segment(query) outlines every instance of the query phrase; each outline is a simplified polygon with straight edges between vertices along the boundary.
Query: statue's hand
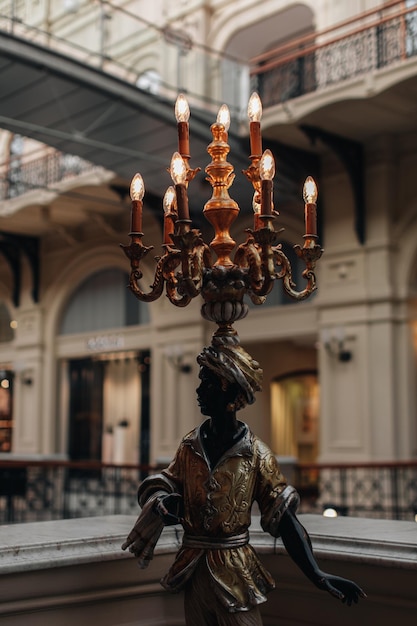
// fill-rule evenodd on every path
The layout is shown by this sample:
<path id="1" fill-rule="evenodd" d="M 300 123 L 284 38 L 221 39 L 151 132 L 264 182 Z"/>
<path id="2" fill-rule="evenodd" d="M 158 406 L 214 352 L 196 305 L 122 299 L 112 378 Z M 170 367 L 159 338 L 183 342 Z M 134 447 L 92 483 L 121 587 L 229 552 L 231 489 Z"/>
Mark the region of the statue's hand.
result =
<path id="1" fill-rule="evenodd" d="M 177 493 L 173 493 L 165 496 L 158 497 L 154 506 L 155 510 L 162 519 L 165 525 L 173 525 L 181 523 L 183 515 L 183 500 L 181 495 Z"/>
<path id="2" fill-rule="evenodd" d="M 366 593 L 355 583 L 347 579 L 329 574 L 323 574 L 316 585 L 321 589 L 325 590 L 338 599 L 350 606 L 354 603 L 358 602 L 359 598 L 367 598 Z"/>

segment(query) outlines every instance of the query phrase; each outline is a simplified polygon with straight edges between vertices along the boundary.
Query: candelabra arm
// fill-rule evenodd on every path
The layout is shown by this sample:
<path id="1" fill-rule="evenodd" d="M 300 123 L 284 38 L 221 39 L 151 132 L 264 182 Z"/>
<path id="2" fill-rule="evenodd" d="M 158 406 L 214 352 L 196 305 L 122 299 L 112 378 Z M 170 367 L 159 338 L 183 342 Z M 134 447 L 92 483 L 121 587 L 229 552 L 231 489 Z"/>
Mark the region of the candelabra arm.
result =
<path id="1" fill-rule="evenodd" d="M 303 259 L 306 265 L 306 269 L 302 273 L 303 278 L 307 280 L 307 284 L 303 290 L 299 291 L 295 289 L 296 286 L 292 278 L 292 271 L 290 261 L 279 246 L 272 248 L 276 265 L 281 266 L 281 271 L 276 274 L 276 278 L 283 280 L 283 286 L 286 293 L 291 297 L 299 301 L 306 299 L 317 289 L 315 272 L 314 271 L 317 260 L 321 257 L 323 251 L 319 245 L 315 242 L 316 237 L 309 236 L 306 240 L 303 248 L 298 245 L 294 246 L 294 250 L 299 258 Z"/>
<path id="2" fill-rule="evenodd" d="M 211 254 L 209 246 L 203 242 L 203 241 L 199 235 L 192 250 L 187 254 L 182 254 L 182 266 L 181 289 L 192 298 L 196 297 L 201 293 L 204 268 L 211 267 Z"/>
<path id="3" fill-rule="evenodd" d="M 129 278 L 129 288 L 136 298 L 144 302 L 150 302 L 154 301 L 160 297 L 163 291 L 164 281 L 162 271 L 162 265 L 161 261 L 158 262 L 155 273 L 154 281 L 151 287 L 151 291 L 147 293 L 143 291 L 139 286 L 139 281 L 143 278 L 143 273 L 140 268 L 140 264 L 142 260 L 154 246 L 144 246 L 141 240 L 142 234 L 136 233 L 132 238 L 131 244 L 127 246 L 121 244 L 121 247 L 131 264 L 131 270 Z"/>
<path id="4" fill-rule="evenodd" d="M 163 292 L 164 282 L 159 264 L 156 269 L 154 282 L 151 286 L 151 291 L 146 293 L 141 290 L 139 286 L 139 281 L 143 275 L 141 271 L 137 269 L 133 269 L 130 274 L 128 287 L 138 300 L 148 303 L 152 302 L 159 298 Z"/>
<path id="5" fill-rule="evenodd" d="M 277 241 L 278 236 L 282 230 L 275 231 L 272 226 L 272 222 L 273 216 L 268 216 L 267 223 L 265 227 L 255 231 L 248 230 L 248 236 L 246 242 L 238 247 L 234 260 L 236 264 L 242 267 L 247 267 L 247 292 L 249 296 L 254 304 L 262 304 L 272 289 L 276 276 L 274 250 L 273 246 Z"/>
<path id="6" fill-rule="evenodd" d="M 254 304 L 259 305 L 265 302 L 266 297 L 259 294 L 264 282 L 264 277 L 262 271 L 262 265 L 260 253 L 250 230 L 248 230 L 248 237 L 245 243 L 239 245 L 234 257 L 234 263 L 239 267 L 246 269 L 246 273 L 247 293 Z"/>
<path id="7" fill-rule="evenodd" d="M 185 307 L 191 302 L 191 298 L 188 293 L 184 293 L 181 288 L 182 286 L 181 280 L 178 277 L 173 270 L 167 274 L 166 283 L 166 294 L 171 303 L 179 307 Z"/>
<path id="8" fill-rule="evenodd" d="M 178 232 L 170 236 L 174 243 L 175 249 L 166 245 L 166 253 L 163 258 L 163 276 L 167 284 L 166 290 L 169 300 L 174 304 L 181 307 L 185 306 L 195 297 L 201 294 L 204 267 L 211 267 L 211 255 L 209 246 L 203 242 L 200 232 L 195 229 L 189 229 L 188 221 L 183 221 Z M 182 267 L 180 272 L 175 271 L 178 267 Z"/>

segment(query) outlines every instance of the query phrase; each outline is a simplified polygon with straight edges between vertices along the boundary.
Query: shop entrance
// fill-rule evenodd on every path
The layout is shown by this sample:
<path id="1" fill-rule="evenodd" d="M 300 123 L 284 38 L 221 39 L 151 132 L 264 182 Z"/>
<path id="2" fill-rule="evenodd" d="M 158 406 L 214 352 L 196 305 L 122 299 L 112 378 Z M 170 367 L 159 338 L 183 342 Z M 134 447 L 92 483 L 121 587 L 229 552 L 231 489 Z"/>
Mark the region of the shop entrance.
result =
<path id="1" fill-rule="evenodd" d="M 100 461 L 102 452 L 103 416 L 103 394 L 104 362 L 87 359 L 70 360 L 69 367 L 70 392 L 69 425 L 69 456 L 71 460 L 93 460 Z"/>
<path id="2" fill-rule="evenodd" d="M 150 352 L 146 350 L 136 352 L 122 353 L 70 360 L 68 364 L 69 391 L 68 440 L 68 453 L 71 460 L 91 460 L 113 464 L 148 464 L 150 443 Z"/>

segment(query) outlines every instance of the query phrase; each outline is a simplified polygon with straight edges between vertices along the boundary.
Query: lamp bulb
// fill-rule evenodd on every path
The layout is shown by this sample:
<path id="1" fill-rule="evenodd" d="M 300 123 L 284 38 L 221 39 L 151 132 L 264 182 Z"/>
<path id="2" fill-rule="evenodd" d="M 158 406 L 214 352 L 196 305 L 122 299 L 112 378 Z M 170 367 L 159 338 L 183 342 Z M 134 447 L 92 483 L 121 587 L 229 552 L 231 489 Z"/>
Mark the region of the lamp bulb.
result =
<path id="1" fill-rule="evenodd" d="M 164 196 L 163 203 L 164 213 L 166 214 L 171 213 L 175 205 L 175 200 L 176 196 L 174 188 L 171 186 L 169 186 L 166 191 Z"/>
<path id="2" fill-rule="evenodd" d="M 248 105 L 248 109 L 247 109 L 249 120 L 252 122 L 260 122 L 262 115 L 262 105 L 261 100 L 257 92 L 253 92 L 249 100 Z"/>
<path id="3" fill-rule="evenodd" d="M 259 165 L 259 172 L 261 180 L 272 180 L 275 174 L 275 163 L 274 158 L 271 151 L 268 149 L 264 151 L 264 152 L 260 160 Z"/>
<path id="4" fill-rule="evenodd" d="M 304 184 L 303 193 L 303 197 L 306 204 L 316 204 L 318 195 L 317 186 L 314 180 L 311 176 L 308 176 Z"/>
<path id="5" fill-rule="evenodd" d="M 130 196 L 132 201 L 140 201 L 143 199 L 145 190 L 143 179 L 140 173 L 136 173 L 133 178 L 131 182 L 130 189 Z"/>
<path id="6" fill-rule="evenodd" d="M 217 115 L 217 123 L 222 124 L 224 127 L 226 132 L 228 132 L 230 125 L 230 114 L 228 106 L 224 103 L 220 108 Z"/>
<path id="7" fill-rule="evenodd" d="M 190 115 L 190 111 L 189 106 L 187 100 L 183 94 L 179 94 L 176 101 L 175 106 L 175 115 L 177 123 L 184 122 L 188 122 Z"/>
<path id="8" fill-rule="evenodd" d="M 186 177 L 187 171 L 184 159 L 182 157 L 178 152 L 175 152 L 172 157 L 170 168 L 170 172 L 172 180 L 173 180 L 174 184 L 184 184 L 186 181 Z"/>

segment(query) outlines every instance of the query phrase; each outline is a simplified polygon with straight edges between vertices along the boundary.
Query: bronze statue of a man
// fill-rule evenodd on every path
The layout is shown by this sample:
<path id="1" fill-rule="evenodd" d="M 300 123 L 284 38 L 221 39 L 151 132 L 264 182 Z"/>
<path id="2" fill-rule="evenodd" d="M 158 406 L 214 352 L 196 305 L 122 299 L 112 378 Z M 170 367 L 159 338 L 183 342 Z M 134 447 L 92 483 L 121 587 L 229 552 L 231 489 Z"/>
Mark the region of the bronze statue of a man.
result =
<path id="1" fill-rule="evenodd" d="M 123 546 L 137 556 L 142 567 L 147 566 L 164 525 L 181 523 L 184 530 L 183 542 L 173 564 L 161 583 L 169 591 L 184 590 L 186 625 L 194 626 L 262 625 L 258 604 L 266 601 L 266 594 L 274 588 L 274 582 L 249 543 L 248 529 L 251 523 L 251 508 L 255 501 L 259 506 L 262 528 L 275 537 L 281 537 L 289 555 L 313 583 L 349 605 L 366 595 L 354 582 L 323 572 L 315 560 L 308 534 L 295 515 L 299 500 L 296 490 L 288 485 L 271 450 L 251 432 L 247 425 L 236 418 L 239 409 L 254 402 L 255 392 L 261 389 L 262 369 L 240 345 L 236 337 L 213 337 L 212 345 L 202 351 L 198 358 L 201 383 L 196 392 L 201 411 L 208 419 L 184 437 L 171 464 L 159 474 L 147 478 L 139 487 L 138 498 L 142 513 Z"/>

